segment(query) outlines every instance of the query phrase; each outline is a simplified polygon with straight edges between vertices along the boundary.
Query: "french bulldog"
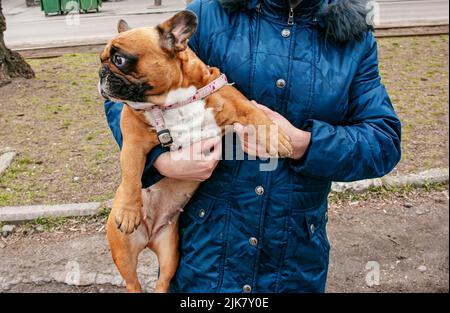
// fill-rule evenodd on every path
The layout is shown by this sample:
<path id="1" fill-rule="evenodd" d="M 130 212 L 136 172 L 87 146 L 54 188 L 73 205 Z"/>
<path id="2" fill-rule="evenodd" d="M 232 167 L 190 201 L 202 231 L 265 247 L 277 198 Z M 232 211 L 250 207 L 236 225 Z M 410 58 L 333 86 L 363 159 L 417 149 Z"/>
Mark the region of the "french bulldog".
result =
<path id="1" fill-rule="evenodd" d="M 273 127 L 274 123 L 238 90 L 228 83 L 205 97 L 172 110 L 165 111 L 164 107 L 170 103 L 191 98 L 199 90 L 221 77 L 219 68 L 206 66 L 188 46 L 188 39 L 196 32 L 197 18 L 193 11 L 183 10 L 158 26 L 131 29 L 124 20 L 118 22 L 118 34 L 106 46 L 101 56 L 99 91 L 106 98 L 124 103 L 120 124 L 123 138 L 120 160 L 122 178 L 114 198 L 112 208 L 107 223 L 107 236 L 112 256 L 129 292 L 142 292 L 136 271 L 139 253 L 148 246 L 157 256 L 160 268 L 160 274 L 155 287 L 155 292 L 168 292 L 170 282 L 177 269 L 179 259 L 178 244 L 178 216 L 198 187 L 198 182 L 165 178 L 149 188 L 142 191 L 141 179 L 147 156 L 152 148 L 160 144 L 154 118 L 149 110 L 158 106 L 163 112 L 165 124 L 172 136 L 174 141 L 181 145 L 195 141 L 216 134 L 223 135 L 226 126 L 237 122 L 245 126 L 249 125 Z M 277 151 L 280 157 L 288 157 L 292 152 L 290 138 L 279 128 L 276 138 L 269 136 L 259 143 L 268 151 Z M 201 124 L 202 130 L 208 129 L 205 136 L 185 136 L 192 128 L 190 123 Z"/>

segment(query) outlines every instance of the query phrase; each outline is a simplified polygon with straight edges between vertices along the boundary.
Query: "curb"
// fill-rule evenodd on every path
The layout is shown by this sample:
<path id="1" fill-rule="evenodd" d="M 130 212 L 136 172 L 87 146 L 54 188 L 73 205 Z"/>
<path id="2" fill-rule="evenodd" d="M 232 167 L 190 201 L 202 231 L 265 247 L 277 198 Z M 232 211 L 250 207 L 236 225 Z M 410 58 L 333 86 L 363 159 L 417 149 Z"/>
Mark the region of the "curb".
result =
<path id="1" fill-rule="evenodd" d="M 3 174 L 10 165 L 17 153 L 14 149 L 10 148 L 7 147 L 7 148 L 0 149 L 0 176 Z"/>
<path id="2" fill-rule="evenodd" d="M 97 214 L 102 206 L 102 202 L 91 202 L 89 203 L 68 204 L 54 205 L 41 205 L 0 207 L 0 221 L 7 222 L 19 222 L 33 220 L 39 218 L 60 217 L 88 216 Z"/>
<path id="3" fill-rule="evenodd" d="M 110 36 L 105 36 L 101 37 L 87 38 L 69 41 L 49 42 L 42 42 L 36 45 L 30 44 L 14 44 L 10 46 L 11 49 L 22 54 L 25 58 L 58 56 L 65 53 L 77 53 L 88 52 L 99 53 L 110 39 Z M 374 31 L 377 38 L 392 37 L 419 36 L 428 36 L 444 34 L 448 34 L 448 24 L 444 25 L 432 26 L 403 27 L 383 28 L 378 28 Z"/>
<path id="4" fill-rule="evenodd" d="M 402 27 L 395 28 L 375 29 L 375 37 L 378 38 L 401 37 L 422 36 L 449 35 L 449 25 L 448 25 L 434 26 L 412 27 L 400 28 Z"/>
<path id="5" fill-rule="evenodd" d="M 388 22 L 384 22 L 381 24 L 375 25 L 375 30 L 381 29 L 400 28 L 405 28 L 426 27 L 441 26 L 445 26 L 449 25 L 449 20 L 448 18 L 446 19 L 426 19 L 408 20 Z"/>
<path id="6" fill-rule="evenodd" d="M 332 184 L 331 190 L 338 193 L 347 192 L 362 192 L 375 187 L 398 187 L 410 185 L 419 186 L 435 183 L 449 183 L 449 168 L 435 168 L 415 174 L 401 175 L 389 175 L 382 178 L 364 180 L 348 183 L 337 182 Z"/>
<path id="7" fill-rule="evenodd" d="M 102 207 L 111 207 L 111 200 L 109 201 L 72 204 L 50 205 L 39 205 L 10 207 L 0 207 L 0 221 L 7 222 L 19 222 L 48 217 L 65 217 L 88 216 L 97 214 Z M 397 187 L 411 185 L 418 186 L 422 186 L 433 183 L 449 183 L 449 168 L 436 168 L 415 174 L 401 175 L 389 175 L 382 178 L 364 180 L 348 183 L 341 183 L 337 182 L 332 184 L 332 192 L 340 193 L 345 192 L 362 192 L 371 188 L 384 186 L 389 187 Z"/>

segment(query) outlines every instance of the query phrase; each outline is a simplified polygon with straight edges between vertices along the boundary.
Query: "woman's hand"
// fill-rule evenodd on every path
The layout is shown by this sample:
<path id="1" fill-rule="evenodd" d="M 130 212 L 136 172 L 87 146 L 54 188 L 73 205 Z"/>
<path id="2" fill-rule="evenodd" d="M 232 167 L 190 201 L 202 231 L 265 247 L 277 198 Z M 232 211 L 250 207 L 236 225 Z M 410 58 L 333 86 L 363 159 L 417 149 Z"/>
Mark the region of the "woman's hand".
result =
<path id="1" fill-rule="evenodd" d="M 221 137 L 214 137 L 193 144 L 178 151 L 165 152 L 156 159 L 153 166 L 164 176 L 175 179 L 197 181 L 203 181 L 209 178 L 220 160 L 222 153 L 222 141 Z"/>
<path id="2" fill-rule="evenodd" d="M 283 129 L 290 138 L 293 148 L 293 152 L 290 157 L 291 158 L 297 160 L 301 158 L 305 153 L 310 143 L 311 139 L 311 133 L 299 129 L 294 126 L 284 117 L 278 113 L 270 109 L 253 101 L 252 102 L 260 109 L 276 124 Z M 250 155 L 261 156 L 261 152 L 265 150 L 261 147 L 254 147 L 244 144 L 243 146 L 244 152 Z M 234 124 L 234 129 L 240 138 L 242 143 L 244 141 L 244 135 L 248 133 L 248 129 L 242 125 L 238 123 Z M 266 157 L 266 155 L 262 155 L 262 156 Z"/>

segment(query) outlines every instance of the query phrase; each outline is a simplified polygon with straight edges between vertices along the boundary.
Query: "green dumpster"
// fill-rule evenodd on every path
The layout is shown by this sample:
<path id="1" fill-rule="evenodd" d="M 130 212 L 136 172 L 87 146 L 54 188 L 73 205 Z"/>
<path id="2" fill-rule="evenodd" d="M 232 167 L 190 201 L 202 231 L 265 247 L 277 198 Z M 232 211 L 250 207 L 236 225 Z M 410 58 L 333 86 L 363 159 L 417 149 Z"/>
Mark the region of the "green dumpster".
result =
<path id="1" fill-rule="evenodd" d="M 69 13 L 78 13 L 80 10 L 80 0 L 60 0 L 61 4 L 61 9 L 62 13 L 66 14 Z"/>
<path id="2" fill-rule="evenodd" d="M 60 0 L 41 0 L 41 10 L 44 11 L 44 12 L 46 16 L 51 13 L 56 13 L 61 14 L 61 11 Z"/>
<path id="3" fill-rule="evenodd" d="M 99 12 L 99 8 L 102 4 L 102 1 L 100 0 L 79 0 L 80 4 L 80 12 L 83 12 L 88 13 L 86 12 L 91 11 L 95 10 L 97 12 Z"/>

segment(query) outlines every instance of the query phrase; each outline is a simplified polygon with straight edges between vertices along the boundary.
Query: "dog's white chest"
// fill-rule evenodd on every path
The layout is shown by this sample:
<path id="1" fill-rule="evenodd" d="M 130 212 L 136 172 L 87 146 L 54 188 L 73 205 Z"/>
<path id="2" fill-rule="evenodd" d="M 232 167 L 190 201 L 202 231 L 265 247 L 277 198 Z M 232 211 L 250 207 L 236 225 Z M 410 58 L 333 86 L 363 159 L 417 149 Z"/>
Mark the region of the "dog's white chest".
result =
<path id="1" fill-rule="evenodd" d="M 163 111 L 163 115 L 165 126 L 170 132 L 174 142 L 171 147 L 172 150 L 177 150 L 179 147 L 188 146 L 195 142 L 208 138 L 221 135 L 221 131 L 216 122 L 213 111 L 214 110 L 205 108 L 205 100 L 199 100 L 177 108 Z M 194 95 L 196 91 L 195 87 L 188 88 L 182 88 L 170 92 L 167 97 L 166 103 L 169 104 L 185 100 Z M 154 121 L 150 112 L 146 112 L 145 117 L 150 124 L 154 125 Z"/>

